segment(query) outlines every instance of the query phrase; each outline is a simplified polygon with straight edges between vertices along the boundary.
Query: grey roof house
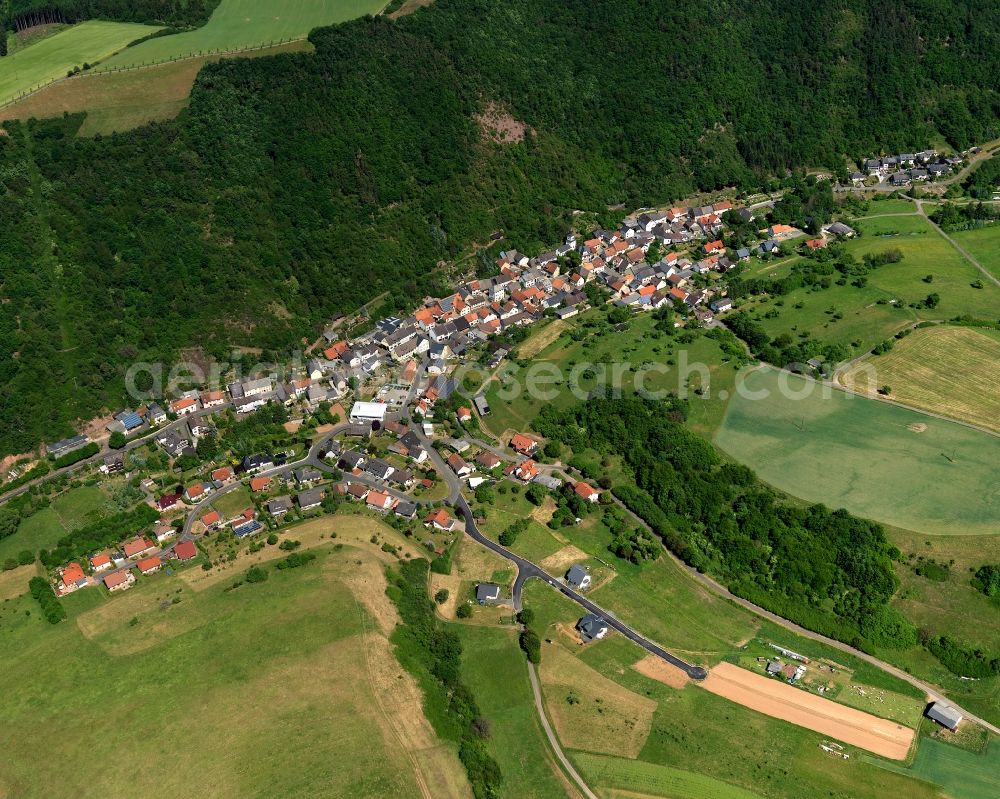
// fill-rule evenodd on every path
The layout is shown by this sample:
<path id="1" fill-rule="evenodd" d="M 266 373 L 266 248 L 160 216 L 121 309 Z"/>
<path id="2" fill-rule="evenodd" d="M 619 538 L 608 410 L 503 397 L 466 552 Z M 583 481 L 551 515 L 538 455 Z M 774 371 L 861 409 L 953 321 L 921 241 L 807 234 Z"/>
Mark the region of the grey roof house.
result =
<path id="1" fill-rule="evenodd" d="M 605 620 L 593 613 L 583 616 L 577 623 L 576 628 L 580 633 L 582 638 L 585 642 L 602 639 L 608 633 L 608 626 Z"/>
<path id="2" fill-rule="evenodd" d="M 495 603 L 499 601 L 500 597 L 500 586 L 492 583 L 479 583 L 476 588 L 476 599 L 478 603 L 482 605 Z"/>

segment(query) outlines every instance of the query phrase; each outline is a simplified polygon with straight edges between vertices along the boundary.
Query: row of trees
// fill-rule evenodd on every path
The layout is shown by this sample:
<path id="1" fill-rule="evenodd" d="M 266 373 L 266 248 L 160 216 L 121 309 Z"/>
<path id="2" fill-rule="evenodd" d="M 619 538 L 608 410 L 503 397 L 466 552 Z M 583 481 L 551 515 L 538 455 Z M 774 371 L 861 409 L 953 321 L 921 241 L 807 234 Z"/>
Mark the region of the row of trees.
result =
<path id="1" fill-rule="evenodd" d="M 686 404 L 677 399 L 657 403 L 636 398 L 594 398 L 581 406 L 560 412 L 547 405 L 535 423 L 540 432 L 582 451 L 591 447 L 621 456 L 634 476 L 635 486 L 617 486 L 614 491 L 627 506 L 644 518 L 678 556 L 697 568 L 719 574 L 734 592 L 747 596 L 793 620 L 849 641 L 876 646 L 906 647 L 916 642 L 916 629 L 887 605 L 898 585 L 890 559 L 896 553 L 878 524 L 818 505 L 805 508 L 785 502 L 758 481 L 751 469 L 721 460 L 713 447 L 688 429 L 675 415 L 685 413 Z"/>
<path id="2" fill-rule="evenodd" d="M 498 765 L 487 750 L 486 741 L 490 733 L 490 723 L 483 717 L 474 697 L 461 675 L 462 642 L 454 632 L 445 628 L 437 619 L 433 602 L 427 594 L 428 564 L 423 558 L 399 563 L 398 571 L 390 574 L 391 583 L 388 594 L 398 608 L 401 622 L 392 635 L 400 660 L 409 671 L 414 672 L 425 689 L 425 702 L 434 707 L 428 715 L 440 736 L 459 742 L 459 756 L 466 770 L 476 799 L 492 799 L 497 796 L 502 782 L 502 775 Z"/>

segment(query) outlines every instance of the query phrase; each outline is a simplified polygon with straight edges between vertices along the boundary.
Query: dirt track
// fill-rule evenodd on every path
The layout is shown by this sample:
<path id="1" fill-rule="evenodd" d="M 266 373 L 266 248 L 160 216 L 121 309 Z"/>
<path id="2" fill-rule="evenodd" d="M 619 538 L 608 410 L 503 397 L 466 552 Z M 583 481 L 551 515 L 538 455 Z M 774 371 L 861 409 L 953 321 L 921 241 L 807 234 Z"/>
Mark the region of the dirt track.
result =
<path id="1" fill-rule="evenodd" d="M 713 693 L 767 715 L 784 720 L 891 759 L 902 760 L 906 758 L 914 736 L 912 729 L 812 694 L 781 681 L 756 674 L 728 663 L 722 663 L 710 670 L 708 678 L 700 685 Z"/>

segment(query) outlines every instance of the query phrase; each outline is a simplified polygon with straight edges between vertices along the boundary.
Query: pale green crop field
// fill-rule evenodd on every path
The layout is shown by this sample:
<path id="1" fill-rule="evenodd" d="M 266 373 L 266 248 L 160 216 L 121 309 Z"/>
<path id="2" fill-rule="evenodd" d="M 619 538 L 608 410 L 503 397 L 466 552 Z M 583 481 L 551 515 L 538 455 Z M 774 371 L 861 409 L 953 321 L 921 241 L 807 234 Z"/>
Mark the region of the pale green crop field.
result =
<path id="1" fill-rule="evenodd" d="M 104 64 L 103 68 L 132 67 L 218 51 L 229 51 L 303 38 L 315 27 L 334 24 L 381 11 L 388 0 L 284 0 L 280 4 L 268 0 L 223 0 L 205 25 L 193 31 L 153 39 L 119 54 Z"/>
<path id="2" fill-rule="evenodd" d="M 4 59 L 0 68 L 0 103 L 55 79 L 64 77 L 74 67 L 103 60 L 122 50 L 131 42 L 155 32 L 157 27 L 139 24 L 90 20 L 74 26 L 16 52 Z"/>
<path id="3" fill-rule="evenodd" d="M 831 388 L 824 398 L 821 386 L 767 367 L 748 373 L 744 386 L 752 392 L 768 391 L 766 399 L 749 399 L 745 389 L 734 396 L 714 443 L 737 460 L 753 468 L 764 481 L 789 494 L 917 532 L 936 534 L 994 534 L 1000 531 L 1000 438 L 957 424 L 875 400 L 853 397 Z"/>

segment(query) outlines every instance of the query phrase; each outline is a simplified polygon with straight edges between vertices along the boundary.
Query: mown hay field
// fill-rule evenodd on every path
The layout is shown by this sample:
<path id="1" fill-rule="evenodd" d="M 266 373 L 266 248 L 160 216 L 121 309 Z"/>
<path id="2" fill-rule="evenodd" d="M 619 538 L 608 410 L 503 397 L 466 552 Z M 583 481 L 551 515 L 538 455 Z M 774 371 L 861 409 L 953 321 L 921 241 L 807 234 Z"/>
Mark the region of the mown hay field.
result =
<path id="1" fill-rule="evenodd" d="M 944 326 L 916 330 L 900 341 L 886 354 L 867 357 L 839 376 L 840 382 L 850 389 L 876 397 L 879 387 L 887 386 L 891 389 L 889 398 L 914 407 L 992 429 L 1000 432 L 1000 336 L 991 331 L 987 332 L 969 328 Z"/>

